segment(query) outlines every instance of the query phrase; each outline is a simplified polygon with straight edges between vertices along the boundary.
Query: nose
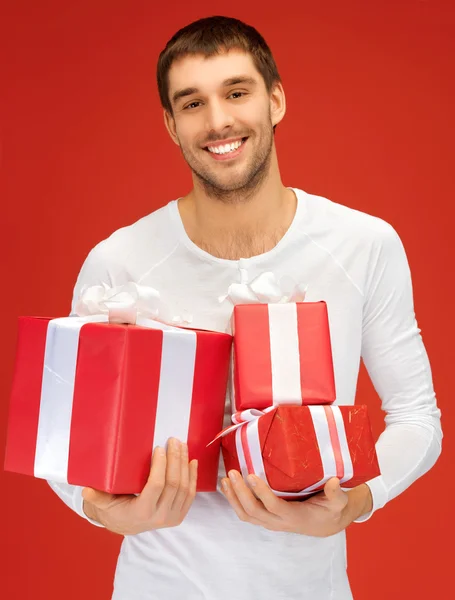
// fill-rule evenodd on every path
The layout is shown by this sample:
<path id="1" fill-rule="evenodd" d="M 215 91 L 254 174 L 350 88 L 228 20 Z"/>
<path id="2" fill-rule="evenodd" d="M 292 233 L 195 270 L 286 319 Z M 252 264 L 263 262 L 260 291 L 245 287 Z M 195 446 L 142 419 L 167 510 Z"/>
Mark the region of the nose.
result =
<path id="1" fill-rule="evenodd" d="M 218 101 L 213 101 L 208 105 L 208 109 L 206 112 L 206 127 L 209 132 L 215 132 L 218 134 L 222 133 L 228 128 L 232 127 L 234 120 L 227 107 Z"/>

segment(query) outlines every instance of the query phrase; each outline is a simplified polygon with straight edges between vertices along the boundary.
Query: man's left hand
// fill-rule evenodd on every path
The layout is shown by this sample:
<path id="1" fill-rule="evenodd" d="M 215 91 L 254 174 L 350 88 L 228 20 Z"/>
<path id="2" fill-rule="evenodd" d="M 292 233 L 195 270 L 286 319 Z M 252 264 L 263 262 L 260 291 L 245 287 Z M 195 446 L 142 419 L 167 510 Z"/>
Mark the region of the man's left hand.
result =
<path id="1" fill-rule="evenodd" d="M 277 497 L 267 484 L 257 476 L 249 475 L 248 479 L 249 487 L 238 471 L 229 471 L 229 478 L 222 479 L 222 488 L 224 494 L 240 519 L 246 522 L 261 526 L 269 530 L 291 532 L 317 537 L 326 537 L 337 533 L 343 530 L 353 521 L 372 510 L 372 499 L 369 487 L 363 484 L 345 492 L 340 487 L 340 481 L 335 477 L 328 480 L 325 485 L 323 491 L 303 501 L 288 501 Z"/>

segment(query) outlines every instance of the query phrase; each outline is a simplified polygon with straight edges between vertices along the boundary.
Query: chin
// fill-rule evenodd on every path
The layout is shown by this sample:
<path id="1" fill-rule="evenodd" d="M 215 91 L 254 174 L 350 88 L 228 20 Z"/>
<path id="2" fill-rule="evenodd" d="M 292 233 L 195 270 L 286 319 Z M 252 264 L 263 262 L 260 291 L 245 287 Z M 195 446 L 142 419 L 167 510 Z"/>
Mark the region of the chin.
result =
<path id="1" fill-rule="evenodd" d="M 225 181 L 227 182 L 219 181 L 214 181 L 208 184 L 210 185 L 221 193 L 229 193 L 239 191 L 243 189 L 248 186 L 248 180 L 244 181 L 240 181 L 237 179 L 234 181 Z"/>

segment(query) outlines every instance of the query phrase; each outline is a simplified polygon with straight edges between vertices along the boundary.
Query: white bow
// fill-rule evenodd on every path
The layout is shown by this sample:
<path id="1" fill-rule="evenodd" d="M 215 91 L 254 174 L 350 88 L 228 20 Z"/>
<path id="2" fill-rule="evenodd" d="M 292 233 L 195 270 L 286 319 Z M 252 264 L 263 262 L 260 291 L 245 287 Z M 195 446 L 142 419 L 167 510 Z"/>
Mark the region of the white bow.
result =
<path id="1" fill-rule="evenodd" d="M 163 323 L 177 325 L 189 325 L 192 321 L 192 315 L 185 310 L 181 316 L 172 315 L 162 300 L 159 292 L 154 288 L 137 284 L 132 281 L 124 285 L 111 287 L 106 284 L 83 287 L 75 306 L 75 311 L 77 315 L 82 317 L 100 314 L 107 314 L 110 323 L 123 323 L 136 324 L 138 317 L 159 321 Z"/>
<path id="2" fill-rule="evenodd" d="M 294 280 L 290 277 L 283 277 L 278 281 L 274 273 L 265 271 L 248 283 L 248 275 L 246 269 L 240 269 L 241 283 L 234 283 L 229 286 L 227 294 L 219 297 L 219 301 L 224 302 L 227 298 L 234 304 L 281 303 L 303 302 L 304 301 L 308 286 L 301 284 L 296 284 Z"/>

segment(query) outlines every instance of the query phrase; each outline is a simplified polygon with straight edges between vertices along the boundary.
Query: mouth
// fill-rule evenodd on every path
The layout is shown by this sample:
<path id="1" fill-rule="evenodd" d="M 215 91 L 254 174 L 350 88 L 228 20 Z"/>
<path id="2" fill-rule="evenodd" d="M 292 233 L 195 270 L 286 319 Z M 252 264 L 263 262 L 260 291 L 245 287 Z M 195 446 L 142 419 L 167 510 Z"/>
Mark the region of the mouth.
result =
<path id="1" fill-rule="evenodd" d="M 209 153 L 214 160 L 221 161 L 230 160 L 240 155 L 243 150 L 248 137 L 244 137 L 234 143 L 226 144 L 221 143 L 216 146 L 211 145 L 210 148 L 206 146 L 204 149 L 207 153 Z"/>

